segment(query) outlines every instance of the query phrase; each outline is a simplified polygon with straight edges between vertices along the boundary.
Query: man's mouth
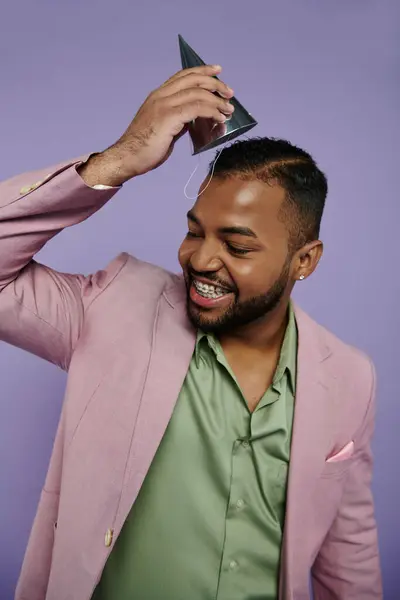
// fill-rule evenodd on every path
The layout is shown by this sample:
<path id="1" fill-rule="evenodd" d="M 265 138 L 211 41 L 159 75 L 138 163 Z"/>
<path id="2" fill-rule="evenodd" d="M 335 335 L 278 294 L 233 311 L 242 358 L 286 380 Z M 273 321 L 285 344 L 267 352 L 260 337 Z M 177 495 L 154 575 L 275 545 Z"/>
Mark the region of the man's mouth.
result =
<path id="1" fill-rule="evenodd" d="M 197 305 L 206 308 L 222 307 L 230 304 L 232 291 L 217 285 L 218 284 L 206 283 L 196 278 L 193 278 L 190 286 L 190 299 Z"/>
<path id="2" fill-rule="evenodd" d="M 206 298 L 211 298 L 216 299 L 221 297 L 228 293 L 227 290 L 220 287 L 216 285 L 204 283 L 194 279 L 193 284 L 195 287 L 197 292 L 202 296 Z"/>

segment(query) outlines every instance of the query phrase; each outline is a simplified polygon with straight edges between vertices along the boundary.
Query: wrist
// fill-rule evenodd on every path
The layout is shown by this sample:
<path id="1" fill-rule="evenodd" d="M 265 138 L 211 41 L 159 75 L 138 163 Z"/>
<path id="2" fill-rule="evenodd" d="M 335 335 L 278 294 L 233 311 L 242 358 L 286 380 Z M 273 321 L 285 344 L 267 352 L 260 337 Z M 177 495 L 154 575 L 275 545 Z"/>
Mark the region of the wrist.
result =
<path id="1" fill-rule="evenodd" d="M 130 177 L 126 176 L 123 167 L 124 163 L 122 154 L 115 146 L 99 153 L 91 155 L 88 161 L 78 167 L 78 172 L 82 179 L 88 186 L 93 187 L 100 184 L 112 187 L 118 187 L 124 184 Z"/>

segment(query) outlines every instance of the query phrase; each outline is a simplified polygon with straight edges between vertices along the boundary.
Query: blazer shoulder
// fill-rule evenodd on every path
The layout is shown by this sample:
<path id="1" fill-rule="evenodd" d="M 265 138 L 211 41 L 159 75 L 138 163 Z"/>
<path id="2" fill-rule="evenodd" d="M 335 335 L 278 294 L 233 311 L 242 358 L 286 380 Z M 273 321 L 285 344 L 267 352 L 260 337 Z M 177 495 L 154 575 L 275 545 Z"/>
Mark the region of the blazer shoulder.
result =
<path id="1" fill-rule="evenodd" d="M 318 323 L 300 309 L 296 309 L 299 315 L 308 327 L 312 327 L 316 335 L 325 347 L 329 349 L 331 368 L 335 376 L 342 378 L 347 381 L 349 380 L 361 382 L 369 387 L 374 386 L 376 377 L 374 364 L 370 356 L 358 348 L 344 341 L 326 327 Z"/>
<path id="2" fill-rule="evenodd" d="M 376 371 L 372 359 L 364 352 L 350 344 L 343 341 L 325 327 L 316 324 L 321 336 L 324 340 L 326 346 L 330 347 L 330 355 L 324 366 L 336 382 L 335 390 L 336 390 L 338 405 L 342 406 L 344 414 L 348 413 L 346 418 L 349 423 L 355 423 L 359 425 L 358 432 L 355 436 L 357 440 L 365 423 L 374 423 L 376 390 Z"/>
<path id="3" fill-rule="evenodd" d="M 124 262 L 124 274 L 127 278 L 132 275 L 139 281 L 142 287 L 158 287 L 161 291 L 173 285 L 179 280 L 179 276 L 158 265 L 142 260 L 128 253 L 122 253 L 115 259 L 116 263 Z"/>
<path id="4" fill-rule="evenodd" d="M 343 360 L 350 361 L 353 367 L 370 370 L 371 369 L 372 361 L 367 353 L 349 343 L 344 341 L 331 331 L 322 325 L 318 325 L 321 331 L 321 335 L 325 338 L 326 342 L 331 348 L 334 353 Z"/>
<path id="5" fill-rule="evenodd" d="M 126 302 L 132 306 L 139 297 L 141 301 L 155 302 L 165 290 L 174 286 L 180 277 L 163 268 L 148 262 L 139 259 L 126 252 L 122 252 L 111 261 L 105 268 L 98 271 L 86 279 L 83 294 L 87 299 L 87 309 L 97 297 L 101 296 L 109 301 L 112 296 L 124 298 Z"/>

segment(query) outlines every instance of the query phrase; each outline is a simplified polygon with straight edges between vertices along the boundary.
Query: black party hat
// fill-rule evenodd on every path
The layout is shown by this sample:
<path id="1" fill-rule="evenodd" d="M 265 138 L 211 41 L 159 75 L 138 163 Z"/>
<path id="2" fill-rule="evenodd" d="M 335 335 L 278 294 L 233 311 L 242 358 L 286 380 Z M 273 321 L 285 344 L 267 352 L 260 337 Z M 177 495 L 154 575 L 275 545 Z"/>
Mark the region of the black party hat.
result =
<path id="1" fill-rule="evenodd" d="M 194 150 L 194 155 L 213 148 L 219 145 L 227 142 L 248 131 L 258 124 L 257 122 L 234 96 L 229 100 L 235 109 L 230 119 L 223 123 L 216 123 L 210 119 L 198 118 L 189 125 L 189 132 L 192 139 Z M 205 63 L 180 35 L 178 35 L 182 67 L 184 69 L 205 65 Z"/>

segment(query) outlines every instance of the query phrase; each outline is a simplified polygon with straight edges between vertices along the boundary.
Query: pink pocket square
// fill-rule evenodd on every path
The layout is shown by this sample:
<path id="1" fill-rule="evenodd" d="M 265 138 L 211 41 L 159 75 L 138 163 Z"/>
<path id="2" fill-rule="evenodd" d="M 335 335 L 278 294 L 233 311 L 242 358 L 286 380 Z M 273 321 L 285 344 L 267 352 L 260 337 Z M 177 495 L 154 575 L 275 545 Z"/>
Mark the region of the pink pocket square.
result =
<path id="1" fill-rule="evenodd" d="M 354 443 L 355 442 L 351 441 L 343 447 L 340 451 L 333 455 L 327 458 L 326 462 L 328 463 L 332 463 L 341 461 L 345 460 L 349 458 L 353 455 L 354 451 Z"/>

